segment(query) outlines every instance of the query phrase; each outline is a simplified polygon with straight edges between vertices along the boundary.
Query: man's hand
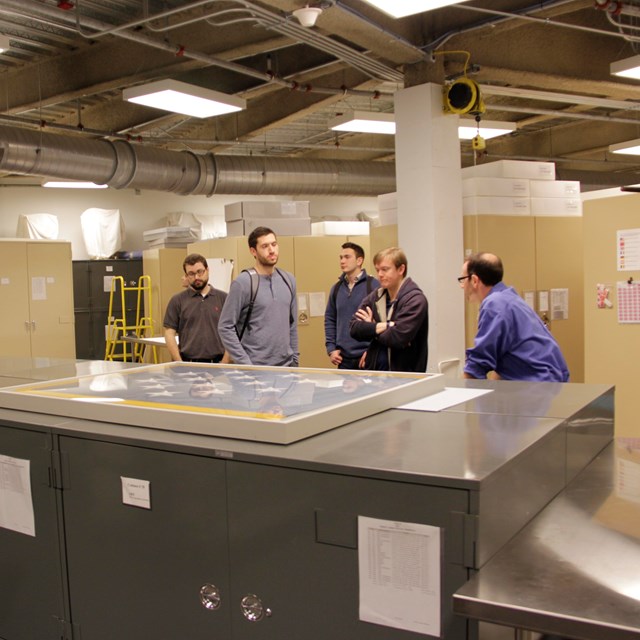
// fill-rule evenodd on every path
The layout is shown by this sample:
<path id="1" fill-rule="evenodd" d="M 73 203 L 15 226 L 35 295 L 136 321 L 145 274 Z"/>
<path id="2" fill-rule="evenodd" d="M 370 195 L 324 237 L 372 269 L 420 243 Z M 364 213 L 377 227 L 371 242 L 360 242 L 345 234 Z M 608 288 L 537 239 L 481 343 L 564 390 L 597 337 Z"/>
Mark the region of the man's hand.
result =
<path id="1" fill-rule="evenodd" d="M 357 319 L 362 321 L 369 322 L 373 322 L 373 313 L 371 307 L 365 307 L 356 311 L 355 315 Z"/>
<path id="2" fill-rule="evenodd" d="M 341 350 L 337 349 L 331 352 L 330 352 L 329 356 L 330 360 L 333 365 L 338 366 L 342 361 Z"/>

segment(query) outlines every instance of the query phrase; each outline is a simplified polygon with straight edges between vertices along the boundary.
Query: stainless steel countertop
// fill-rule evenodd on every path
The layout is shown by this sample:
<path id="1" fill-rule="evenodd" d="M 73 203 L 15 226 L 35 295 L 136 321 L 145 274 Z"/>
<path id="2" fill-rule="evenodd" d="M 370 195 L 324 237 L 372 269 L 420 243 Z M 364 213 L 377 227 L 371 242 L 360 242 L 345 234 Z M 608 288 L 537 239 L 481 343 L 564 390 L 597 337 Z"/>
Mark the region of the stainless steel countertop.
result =
<path id="1" fill-rule="evenodd" d="M 454 597 L 454 612 L 468 617 L 514 627 L 587 640 L 623 640 L 640 638 L 640 447 L 640 441 L 633 439 L 616 439 L 556 498 L 528 525 L 490 560 Z"/>
<path id="2" fill-rule="evenodd" d="M 593 399 L 598 390 L 603 394 L 613 386 L 609 384 L 595 384 L 540 382 L 536 383 L 513 381 L 475 380 L 469 379 L 449 380 L 445 381 L 447 387 L 482 389 L 490 389 L 492 392 L 448 408 L 445 412 L 455 412 L 547 417 L 556 418 L 566 418 L 572 416 Z"/>
<path id="3" fill-rule="evenodd" d="M 0 357 L 0 387 L 11 386 L 33 382 L 75 377 L 84 375 L 108 373 L 140 365 L 135 363 L 106 361 L 102 360 L 79 360 L 60 358 L 39 357 L 35 358 L 27 357 L 5 357 Z"/>

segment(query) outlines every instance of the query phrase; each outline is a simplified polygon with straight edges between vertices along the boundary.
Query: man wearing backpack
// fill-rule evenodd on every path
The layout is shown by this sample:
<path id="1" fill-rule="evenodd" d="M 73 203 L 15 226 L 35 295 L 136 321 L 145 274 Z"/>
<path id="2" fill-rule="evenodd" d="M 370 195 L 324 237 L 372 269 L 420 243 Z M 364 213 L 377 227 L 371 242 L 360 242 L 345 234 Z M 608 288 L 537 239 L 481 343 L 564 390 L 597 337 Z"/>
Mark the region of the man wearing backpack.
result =
<path id="1" fill-rule="evenodd" d="M 296 320 L 297 314 L 296 283 L 294 275 L 276 267 L 279 255 L 279 249 L 276 234 L 268 227 L 256 227 L 248 237 L 249 249 L 255 260 L 255 268 L 241 272 L 232 283 L 219 320 L 218 331 L 227 352 L 233 362 L 237 364 L 284 366 L 297 366 L 299 361 L 298 337 Z"/>
<path id="2" fill-rule="evenodd" d="M 370 341 L 352 338 L 350 334 L 350 323 L 354 314 L 358 309 L 363 299 L 373 290 L 379 287 L 379 282 L 374 278 L 368 275 L 362 267 L 365 256 L 363 248 L 357 244 L 351 242 L 342 243 L 342 250 L 339 257 L 342 274 L 337 282 L 331 289 L 325 313 L 325 337 L 326 349 L 331 363 L 341 369 L 358 369 L 360 360 Z"/>

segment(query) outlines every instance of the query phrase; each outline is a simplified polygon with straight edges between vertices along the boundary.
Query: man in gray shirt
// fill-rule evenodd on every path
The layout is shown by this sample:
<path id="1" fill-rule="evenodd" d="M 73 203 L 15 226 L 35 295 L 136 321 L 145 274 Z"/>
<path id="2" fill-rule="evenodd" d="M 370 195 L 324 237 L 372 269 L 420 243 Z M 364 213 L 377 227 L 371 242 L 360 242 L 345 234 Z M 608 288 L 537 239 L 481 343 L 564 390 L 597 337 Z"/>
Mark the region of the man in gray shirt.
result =
<path id="1" fill-rule="evenodd" d="M 234 363 L 239 364 L 282 366 L 297 366 L 299 361 L 298 337 L 296 320 L 297 316 L 296 283 L 294 275 L 276 267 L 279 255 L 279 247 L 275 233 L 267 227 L 257 227 L 248 237 L 249 249 L 255 260 L 255 269 L 242 271 L 232 283 L 220 317 L 218 328 L 220 337 L 229 356 Z"/>
<path id="2" fill-rule="evenodd" d="M 173 296 L 168 303 L 163 324 L 166 345 L 173 361 L 210 362 L 220 362 L 223 357 L 224 349 L 218 331 L 218 322 L 226 297 L 226 292 L 214 289 L 209 282 L 209 273 L 207 261 L 202 255 L 194 253 L 187 256 L 182 264 L 188 287 Z M 179 347 L 175 336 L 179 337 Z"/>

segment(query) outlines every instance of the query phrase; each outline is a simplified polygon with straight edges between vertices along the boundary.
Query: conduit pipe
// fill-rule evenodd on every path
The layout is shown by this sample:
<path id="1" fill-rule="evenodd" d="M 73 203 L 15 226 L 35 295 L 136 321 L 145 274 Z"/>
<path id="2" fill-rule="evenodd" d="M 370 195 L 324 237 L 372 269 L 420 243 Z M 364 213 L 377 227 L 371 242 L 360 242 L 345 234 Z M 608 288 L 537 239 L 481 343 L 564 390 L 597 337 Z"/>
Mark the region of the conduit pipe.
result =
<path id="1" fill-rule="evenodd" d="M 394 163 L 378 162 L 232 156 L 199 155 L 189 151 L 171 151 L 137 145 L 121 140 L 99 140 L 0 126 L 0 172 L 73 180 L 90 181 L 119 189 L 126 188 L 172 192 L 181 195 L 202 195 L 227 194 L 250 195 L 332 195 L 371 196 L 396 191 Z"/>

